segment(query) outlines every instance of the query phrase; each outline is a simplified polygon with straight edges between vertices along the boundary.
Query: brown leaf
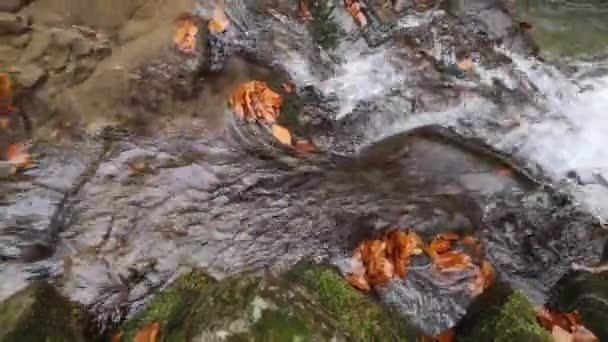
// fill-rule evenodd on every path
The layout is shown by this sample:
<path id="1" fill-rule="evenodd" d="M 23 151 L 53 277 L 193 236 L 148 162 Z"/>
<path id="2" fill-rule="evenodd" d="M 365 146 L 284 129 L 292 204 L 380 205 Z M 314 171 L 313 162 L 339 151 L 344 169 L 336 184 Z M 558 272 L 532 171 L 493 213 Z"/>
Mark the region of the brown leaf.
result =
<path id="1" fill-rule="evenodd" d="M 351 275 L 347 275 L 346 279 L 349 283 L 350 284 L 357 289 L 368 292 L 371 288 L 370 284 L 367 281 L 364 275 L 360 275 L 350 274 Z"/>
<path id="2" fill-rule="evenodd" d="M 474 237 L 470 235 L 466 235 L 468 236 L 464 236 L 460 241 L 463 245 L 471 246 L 475 246 L 478 244 L 478 240 Z"/>
<path id="3" fill-rule="evenodd" d="M 454 341 L 455 336 L 455 332 L 453 328 L 450 328 L 443 331 L 434 337 L 437 342 L 450 342 Z"/>
<path id="4" fill-rule="evenodd" d="M 186 14 L 179 17 L 176 24 L 176 28 L 173 40 L 178 50 L 190 54 L 195 52 L 196 46 L 197 37 L 198 29 L 194 16 L 190 14 Z"/>
<path id="5" fill-rule="evenodd" d="M 344 4 L 347 10 L 355 20 L 358 24 L 359 26 L 364 27 L 367 25 L 367 18 L 361 10 L 361 6 L 359 0 L 344 0 Z"/>
<path id="6" fill-rule="evenodd" d="M 23 145 L 17 144 L 11 144 L 8 146 L 7 153 L 8 161 L 14 165 L 18 168 L 27 168 L 32 165 L 32 161 L 31 156 L 27 151 L 27 150 Z"/>
<path id="7" fill-rule="evenodd" d="M 306 154 L 308 153 L 312 153 L 317 151 L 317 148 L 310 142 L 306 140 L 301 139 L 296 141 L 294 145 L 294 149 L 298 152 Z"/>
<path id="8" fill-rule="evenodd" d="M 282 143 L 286 145 L 291 146 L 292 142 L 292 137 L 290 131 L 286 128 L 282 126 L 277 124 L 273 124 L 272 127 L 272 133 L 274 137 Z"/>
<path id="9" fill-rule="evenodd" d="M 251 121 L 262 120 L 270 123 L 274 123 L 278 117 L 280 112 L 280 107 L 282 104 L 282 97 L 277 93 L 271 90 L 265 82 L 259 81 L 251 81 L 241 85 L 234 89 L 228 101 L 236 114 L 241 118 Z"/>
<path id="10" fill-rule="evenodd" d="M 438 238 L 451 241 L 455 241 L 459 239 L 459 235 L 457 233 L 449 232 L 445 232 L 437 235 L 437 239 Z"/>
<path id="11" fill-rule="evenodd" d="M 111 338 L 110 342 L 120 342 L 123 335 L 123 331 L 121 330 L 120 330 L 114 334 Z"/>
<path id="12" fill-rule="evenodd" d="M 7 73 L 0 73 L 0 115 L 9 115 L 14 109 L 12 106 L 13 96 L 12 83 L 10 77 Z"/>
<path id="13" fill-rule="evenodd" d="M 567 317 L 567 316 L 561 313 L 557 313 L 552 311 L 548 309 L 543 306 L 538 306 L 536 309 L 537 319 L 540 325 L 544 327 L 547 330 L 551 331 L 554 326 L 558 326 L 563 329 L 569 332 L 572 331 L 573 325 Z"/>
<path id="14" fill-rule="evenodd" d="M 281 86 L 284 91 L 288 93 L 292 93 L 295 89 L 295 85 L 292 82 L 288 81 L 283 83 L 282 82 Z"/>
<path id="15" fill-rule="evenodd" d="M 8 118 L 4 118 L 0 117 L 0 129 L 7 129 L 9 128 L 11 124 L 11 120 Z"/>
<path id="16" fill-rule="evenodd" d="M 157 322 L 152 322 L 144 327 L 138 330 L 132 342 L 156 342 L 160 329 L 160 324 Z"/>
<path id="17" fill-rule="evenodd" d="M 213 18 L 209 21 L 208 26 L 209 31 L 213 33 L 221 33 L 227 30 L 227 29 L 230 24 L 230 22 L 222 8 L 218 6 L 214 10 Z"/>
<path id="18" fill-rule="evenodd" d="M 309 8 L 309 0 L 299 0 L 298 3 L 298 13 L 299 17 L 303 19 L 308 20 L 312 19 L 312 15 Z"/>
<path id="19" fill-rule="evenodd" d="M 450 240 L 446 240 L 441 238 L 436 238 L 432 240 L 429 247 L 437 253 L 442 253 L 447 251 L 451 249 L 451 244 L 452 244 Z"/>
<path id="20" fill-rule="evenodd" d="M 452 270 L 463 269 L 471 266 L 471 257 L 464 253 L 456 251 L 450 251 L 443 253 L 436 256 L 433 261 L 438 268 L 443 271 L 446 270 Z"/>
<path id="21" fill-rule="evenodd" d="M 465 57 L 457 65 L 460 70 L 465 72 L 471 70 L 473 66 L 474 65 L 471 57 Z"/>
<path id="22" fill-rule="evenodd" d="M 470 294 L 474 297 L 479 295 L 495 281 L 496 277 L 494 269 L 492 265 L 487 261 L 483 260 L 479 270 L 476 277 L 469 287 L 470 291 Z"/>

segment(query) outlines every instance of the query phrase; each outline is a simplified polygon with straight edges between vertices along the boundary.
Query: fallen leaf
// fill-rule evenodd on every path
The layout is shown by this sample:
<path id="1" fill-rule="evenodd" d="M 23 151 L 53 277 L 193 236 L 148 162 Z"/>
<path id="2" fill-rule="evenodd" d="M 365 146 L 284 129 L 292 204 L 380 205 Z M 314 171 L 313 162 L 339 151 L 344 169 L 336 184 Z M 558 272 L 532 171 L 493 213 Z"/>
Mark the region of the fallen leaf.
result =
<path id="1" fill-rule="evenodd" d="M 563 314 L 564 316 L 569 322 L 572 326 L 582 325 L 582 320 L 579 313 L 575 309 L 575 311 L 569 313 L 565 313 Z"/>
<path id="2" fill-rule="evenodd" d="M 359 0 L 344 0 L 344 4 L 347 10 L 355 20 L 358 24 L 359 26 L 364 27 L 367 25 L 367 18 L 363 13 L 361 10 L 361 6 Z"/>
<path id="3" fill-rule="evenodd" d="M 123 331 L 121 330 L 120 330 L 114 334 L 111 338 L 110 342 L 120 342 L 123 335 Z"/>
<path id="4" fill-rule="evenodd" d="M 469 287 L 471 296 L 475 297 L 479 295 L 495 281 L 496 277 L 494 269 L 492 265 L 487 261 L 483 260 L 481 264 L 480 268 L 473 282 Z"/>
<path id="5" fill-rule="evenodd" d="M 286 145 L 291 146 L 292 142 L 292 137 L 290 131 L 286 128 L 277 124 L 273 124 L 272 127 L 272 133 L 274 137 L 282 143 Z"/>
<path id="6" fill-rule="evenodd" d="M 309 0 L 299 0 L 298 3 L 298 13 L 299 17 L 303 19 L 308 20 L 312 19 L 312 15 L 309 8 Z"/>
<path id="7" fill-rule="evenodd" d="M 197 39 L 196 36 L 198 32 L 198 28 L 196 24 L 196 20 L 192 14 L 184 14 L 179 17 L 176 23 L 176 28 L 173 40 L 178 50 L 190 54 L 195 52 Z"/>
<path id="8" fill-rule="evenodd" d="M 221 33 L 227 30 L 227 29 L 230 24 L 230 22 L 225 13 L 223 9 L 218 5 L 214 10 L 213 18 L 209 21 L 208 26 L 209 31 L 213 33 Z"/>
<path id="9" fill-rule="evenodd" d="M 318 151 L 317 150 L 317 148 L 310 142 L 309 141 L 300 139 L 296 141 L 294 145 L 294 149 L 298 152 L 306 154 L 306 153 L 310 153 Z"/>
<path id="10" fill-rule="evenodd" d="M 470 235 L 467 235 L 463 237 L 462 238 L 460 241 L 462 244 L 470 246 L 477 246 L 478 242 L 478 241 L 475 237 Z"/>
<path id="11" fill-rule="evenodd" d="M 459 70 L 463 71 L 464 72 L 470 71 L 473 67 L 473 65 L 474 65 L 471 57 L 464 57 L 457 65 Z"/>
<path id="12" fill-rule="evenodd" d="M 448 270 L 452 270 L 463 269 L 468 267 L 472 265 L 471 257 L 464 253 L 456 251 L 450 251 L 443 253 L 436 256 L 433 261 L 438 268 L 443 271 Z"/>
<path id="13" fill-rule="evenodd" d="M 295 89 L 295 85 L 291 82 L 289 81 L 281 84 L 282 89 L 286 92 L 288 93 L 292 93 Z"/>
<path id="14" fill-rule="evenodd" d="M 365 291 L 369 291 L 371 288 L 364 275 L 349 274 L 351 275 L 347 275 L 346 279 L 349 283 L 352 286 L 360 290 Z"/>
<path id="15" fill-rule="evenodd" d="M 274 123 L 279 115 L 282 102 L 282 97 L 277 93 L 271 90 L 265 82 L 259 81 L 251 81 L 238 86 L 232 93 L 229 102 L 235 112 L 239 117 L 250 121 L 263 120 L 269 123 Z"/>
<path id="16" fill-rule="evenodd" d="M 430 244 L 430 248 L 437 253 L 442 253 L 447 251 L 451 249 L 452 244 L 450 240 L 448 240 L 440 238 L 436 238 L 432 240 Z"/>
<path id="17" fill-rule="evenodd" d="M 27 150 L 23 145 L 17 144 L 12 144 L 8 146 L 7 153 L 7 160 L 18 168 L 26 168 L 30 167 L 32 163 L 31 156 L 27 151 Z"/>
<path id="18" fill-rule="evenodd" d="M 10 77 L 7 73 L 0 73 L 0 115 L 8 115 L 16 109 L 12 106 L 13 96 L 12 83 Z"/>
<path id="19" fill-rule="evenodd" d="M 132 342 L 156 342 L 160 329 L 160 324 L 157 322 L 152 322 L 144 327 L 138 330 Z"/>
<path id="20" fill-rule="evenodd" d="M 450 328 L 443 331 L 435 336 L 435 340 L 438 342 L 450 342 L 454 341 L 455 336 L 455 332 L 453 328 Z"/>
<path id="21" fill-rule="evenodd" d="M 437 235 L 437 238 L 441 238 L 442 239 L 451 241 L 455 241 L 459 239 L 459 235 L 457 233 L 449 232 L 445 232 Z"/>

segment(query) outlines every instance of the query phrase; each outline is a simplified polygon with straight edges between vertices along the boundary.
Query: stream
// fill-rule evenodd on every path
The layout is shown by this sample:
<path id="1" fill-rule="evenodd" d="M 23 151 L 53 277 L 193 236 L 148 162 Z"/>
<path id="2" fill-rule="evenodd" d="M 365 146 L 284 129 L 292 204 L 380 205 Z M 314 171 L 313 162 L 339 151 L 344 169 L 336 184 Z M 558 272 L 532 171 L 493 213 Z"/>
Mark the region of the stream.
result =
<path id="1" fill-rule="evenodd" d="M 411 229 L 428 239 L 443 231 L 465 231 L 481 239 L 484 254 L 499 275 L 538 305 L 545 302 L 552 286 L 575 264 L 593 267 L 604 260 L 608 212 L 608 153 L 603 145 L 608 124 L 605 114 L 608 83 L 603 53 L 592 39 L 608 32 L 608 6 L 601 1 L 518 1 L 516 17 L 531 23 L 538 37 L 522 31 L 496 0 L 448 1 L 449 5 L 416 12 L 404 1 L 393 2 L 401 11 L 389 11 L 382 1 L 365 2 L 370 25 L 360 29 L 339 1 L 319 1 L 312 5 L 313 22 L 307 24 L 294 17 L 291 1 L 225 1 L 232 30 L 217 39 L 223 50 L 214 62 L 226 73 L 235 68 L 265 68 L 260 77 L 290 79 L 296 86 L 293 103 L 299 113 L 294 131 L 313 140 L 321 152 L 303 156 L 279 145 L 261 126 L 240 121 L 227 106 L 211 115 L 194 118 L 155 119 L 153 130 L 144 134 L 108 127 L 89 137 L 58 145 L 38 146 L 37 167 L 0 184 L 0 300 L 7 297 L 34 279 L 53 278 L 69 297 L 88 306 L 100 322 L 118 322 L 142 307 L 148 297 L 175 279 L 182 265 L 197 265 L 219 278 L 246 270 L 285 269 L 304 258 L 329 261 L 347 273 L 351 253 L 360 241 L 374 237 L 391 228 Z M 383 301 L 394 304 L 430 334 L 452 326 L 465 314 L 472 299 L 466 290 L 471 273 L 432 273 L 430 261 L 414 262 L 406 278 L 392 281 L 379 294 Z M 571 44 L 562 52 L 555 40 L 566 26 L 565 17 L 592 20 L 583 27 L 591 32 L 573 54 Z M 472 71 L 462 74 L 449 68 L 465 54 L 477 56 Z M 209 13 L 209 4 L 201 1 L 197 10 L 202 17 Z M 590 11 L 600 19 L 586 19 Z"/>

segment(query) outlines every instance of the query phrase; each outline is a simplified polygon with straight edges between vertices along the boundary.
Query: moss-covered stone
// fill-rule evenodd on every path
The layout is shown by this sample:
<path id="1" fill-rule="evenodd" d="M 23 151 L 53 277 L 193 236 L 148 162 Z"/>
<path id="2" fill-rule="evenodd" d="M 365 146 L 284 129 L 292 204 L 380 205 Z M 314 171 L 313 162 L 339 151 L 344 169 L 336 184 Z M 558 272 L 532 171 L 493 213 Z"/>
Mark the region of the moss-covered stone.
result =
<path id="1" fill-rule="evenodd" d="M 9 342 L 39 341 L 52 342 L 75 342 L 86 341 L 84 334 L 84 327 L 81 312 L 76 306 L 63 296 L 51 285 L 45 282 L 36 282 L 18 292 L 0 304 L 0 342 Z"/>
<path id="2" fill-rule="evenodd" d="M 571 312 L 577 310 L 580 314 L 584 325 L 590 330 L 602 341 L 608 341 L 608 327 L 605 322 L 608 322 L 608 272 L 597 273 L 593 273 L 578 271 L 572 271 L 562 277 L 555 286 L 549 299 L 548 306 L 558 312 Z"/>
<path id="3" fill-rule="evenodd" d="M 463 320 L 456 329 L 457 341 L 486 341 L 505 342 L 510 341 L 545 342 L 553 341 L 549 333 L 538 324 L 534 307 L 519 291 L 515 291 L 501 283 L 497 283 L 486 291 L 472 304 Z"/>
<path id="4" fill-rule="evenodd" d="M 342 331 L 355 341 L 404 341 L 413 340 L 420 335 L 418 330 L 412 326 L 402 317 L 388 309 L 384 308 L 377 302 L 353 288 L 335 271 L 322 265 L 307 263 L 300 263 L 289 274 L 290 278 L 304 285 L 315 297 L 323 309 L 334 318 Z"/>
<path id="5" fill-rule="evenodd" d="M 123 325 L 122 341 L 131 341 L 138 330 L 151 322 L 160 322 L 161 334 L 159 341 L 282 341 L 409 341 L 408 329 L 402 320 L 384 311 L 380 305 L 352 288 L 334 271 L 323 266 L 311 264 L 301 264 L 286 276 L 278 276 L 271 274 L 245 274 L 232 277 L 217 282 L 198 270 L 181 277 L 170 287 L 152 299 L 145 309 Z"/>

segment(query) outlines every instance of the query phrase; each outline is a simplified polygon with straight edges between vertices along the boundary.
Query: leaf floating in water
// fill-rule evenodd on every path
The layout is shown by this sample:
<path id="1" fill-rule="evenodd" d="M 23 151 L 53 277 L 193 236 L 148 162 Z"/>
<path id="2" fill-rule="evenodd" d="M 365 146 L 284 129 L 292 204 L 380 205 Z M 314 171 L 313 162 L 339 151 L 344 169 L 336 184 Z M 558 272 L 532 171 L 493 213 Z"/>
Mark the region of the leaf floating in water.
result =
<path id="1" fill-rule="evenodd" d="M 367 24 L 367 18 L 364 14 L 361 9 L 361 5 L 359 1 L 360 0 L 344 0 L 344 4 L 347 10 L 355 20 L 358 24 L 361 27 L 365 27 Z"/>
<path id="2" fill-rule="evenodd" d="M 299 0 L 298 3 L 298 13 L 299 17 L 303 19 L 308 20 L 312 19 L 312 15 L 309 8 L 309 0 Z"/>
<path id="3" fill-rule="evenodd" d="M 250 81 L 239 86 L 233 91 L 229 101 L 234 111 L 239 117 L 250 121 L 263 120 L 269 123 L 274 123 L 280 114 L 280 107 L 282 104 L 282 97 L 277 93 L 271 90 L 265 82 L 259 81 Z"/>
<path id="4" fill-rule="evenodd" d="M 292 137 L 290 131 L 286 128 L 282 126 L 277 124 L 273 124 L 272 127 L 272 133 L 274 137 L 282 143 L 286 145 L 291 146 L 292 144 Z"/>
<path id="5" fill-rule="evenodd" d="M 177 49 L 185 53 L 191 54 L 195 52 L 197 39 L 198 28 L 196 24 L 196 20 L 192 14 L 184 14 L 179 17 L 176 24 L 176 30 L 173 39 Z"/>
<path id="6" fill-rule="evenodd" d="M 230 22 L 226 15 L 222 7 L 217 6 L 214 10 L 213 18 L 209 21 L 208 26 L 209 31 L 213 33 L 220 33 L 225 32 L 230 24 Z"/>
<path id="7" fill-rule="evenodd" d="M 23 145 L 17 144 L 12 144 L 8 146 L 7 157 L 8 161 L 14 165 L 19 169 L 28 168 L 32 165 L 32 161 L 31 156 L 27 151 L 27 150 Z"/>
<path id="8" fill-rule="evenodd" d="M 433 261 L 438 268 L 443 271 L 452 270 L 458 270 L 470 267 L 472 265 L 472 261 L 470 256 L 462 252 L 454 251 L 450 251 L 443 253 L 436 256 Z"/>
<path id="9" fill-rule="evenodd" d="M 160 331 L 160 324 L 157 322 L 152 322 L 147 325 L 139 330 L 137 332 L 132 342 L 156 342 L 158 335 Z"/>
<path id="10" fill-rule="evenodd" d="M 294 148 L 297 152 L 306 154 L 308 153 L 312 153 L 317 151 L 317 148 L 310 141 L 301 139 L 295 142 L 294 147 Z"/>

